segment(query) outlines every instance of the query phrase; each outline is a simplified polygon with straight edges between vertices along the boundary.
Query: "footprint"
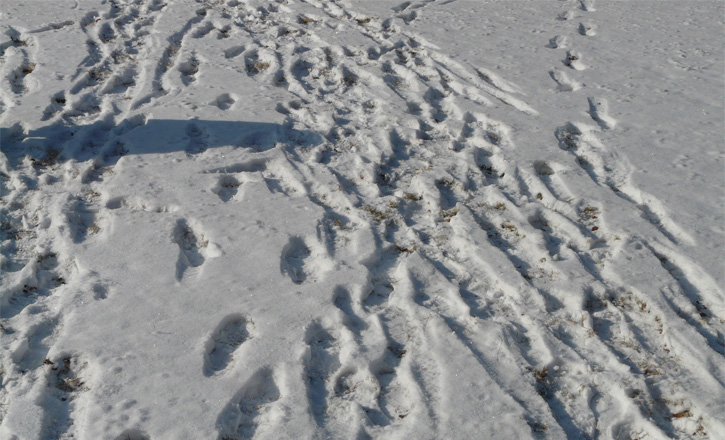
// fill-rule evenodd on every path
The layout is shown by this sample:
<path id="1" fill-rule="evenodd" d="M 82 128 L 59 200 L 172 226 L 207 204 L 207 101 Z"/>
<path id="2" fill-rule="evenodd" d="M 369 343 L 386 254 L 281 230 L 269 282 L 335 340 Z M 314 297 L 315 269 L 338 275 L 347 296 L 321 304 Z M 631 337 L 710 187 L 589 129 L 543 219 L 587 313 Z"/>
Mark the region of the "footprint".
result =
<path id="1" fill-rule="evenodd" d="M 557 18 L 558 20 L 565 21 L 574 18 L 575 14 L 573 11 L 567 11 L 560 13 Z"/>
<path id="2" fill-rule="evenodd" d="M 207 343 L 206 352 L 204 362 L 204 375 L 208 377 L 218 374 L 226 370 L 234 359 L 233 354 L 244 342 L 253 337 L 252 330 L 254 326 L 253 321 L 245 316 L 237 314 L 233 314 L 224 318 Z"/>
<path id="3" fill-rule="evenodd" d="M 579 28 L 579 33 L 584 36 L 592 36 L 596 35 L 596 25 L 595 25 L 591 23 L 580 23 Z"/>
<path id="4" fill-rule="evenodd" d="M 552 49 L 561 48 L 568 48 L 570 43 L 569 44 L 569 39 L 565 36 L 555 36 L 549 40 L 549 44 L 546 46 L 549 48 L 554 48 Z"/>
<path id="5" fill-rule="evenodd" d="M 92 93 L 88 93 L 73 103 L 72 108 L 62 117 L 68 122 L 75 125 L 84 125 L 91 122 L 97 114 L 98 115 L 101 111 L 101 101 Z"/>
<path id="6" fill-rule="evenodd" d="M 39 367 L 46 358 L 51 346 L 54 342 L 58 320 L 53 318 L 38 324 L 31 329 L 20 349 L 13 352 L 13 357 L 21 370 L 24 371 Z"/>
<path id="7" fill-rule="evenodd" d="M 86 33 L 89 28 L 93 26 L 100 20 L 98 11 L 91 11 L 86 14 L 80 21 L 81 29 Z"/>
<path id="8" fill-rule="evenodd" d="M 594 0 L 580 0 L 580 9 L 584 11 L 591 12 L 596 11 L 594 3 Z"/>
<path id="9" fill-rule="evenodd" d="M 136 84 L 135 78 L 137 73 L 134 68 L 126 68 L 123 72 L 113 75 L 106 83 L 100 91 L 100 94 L 121 94 L 125 92 Z"/>
<path id="10" fill-rule="evenodd" d="M 226 25 L 221 27 L 217 28 L 218 32 L 217 35 L 217 39 L 219 40 L 228 38 L 231 36 L 231 32 L 232 28 L 230 25 Z"/>
<path id="11" fill-rule="evenodd" d="M 100 229 L 96 223 L 96 216 L 98 212 L 98 209 L 93 207 L 88 203 L 82 200 L 77 200 L 68 211 L 66 215 L 72 234 L 73 243 L 81 243 L 90 235 L 94 235 L 100 231 Z"/>
<path id="12" fill-rule="evenodd" d="M 191 35 L 192 37 L 197 39 L 202 38 L 207 35 L 213 30 L 215 29 L 214 25 L 210 22 L 208 22 L 201 26 Z"/>
<path id="13" fill-rule="evenodd" d="M 196 75 L 199 70 L 200 62 L 198 58 L 193 54 L 187 61 L 180 63 L 178 69 L 181 74 L 181 79 L 184 85 L 188 86 L 196 80 Z"/>
<path id="14" fill-rule="evenodd" d="M 87 362 L 78 356 L 68 356 L 56 363 L 51 363 L 51 376 L 48 384 L 53 386 L 61 393 L 55 393 L 60 396 L 60 400 L 65 401 L 64 397 L 72 397 L 73 394 L 90 390 L 90 388 L 85 384 L 84 373 L 88 366 Z"/>
<path id="15" fill-rule="evenodd" d="M 103 284 L 97 283 L 98 284 L 94 284 L 91 290 L 93 293 L 93 298 L 96 300 L 102 300 L 108 298 L 109 292 L 109 288 Z"/>
<path id="16" fill-rule="evenodd" d="M 8 79 L 10 83 L 12 89 L 15 94 L 20 95 L 28 91 L 25 82 L 26 77 L 33 72 L 36 67 L 34 63 L 25 62 L 14 70 L 8 75 Z"/>
<path id="17" fill-rule="evenodd" d="M 412 3 L 412 1 L 406 1 L 392 8 L 392 10 L 399 13 L 407 9 Z"/>
<path id="18" fill-rule="evenodd" d="M 445 93 L 435 88 L 430 87 L 424 95 L 424 100 L 431 106 L 430 113 L 431 118 L 437 123 L 443 122 L 447 119 L 448 115 L 443 106 L 443 102 L 446 97 Z"/>
<path id="19" fill-rule="evenodd" d="M 200 154 L 206 151 L 208 136 L 203 128 L 196 123 L 191 122 L 186 125 L 186 134 L 189 139 L 189 142 L 186 148 L 186 153 L 191 156 Z"/>
<path id="20" fill-rule="evenodd" d="M 583 70 L 587 67 L 581 62 L 581 57 L 582 57 L 580 53 L 571 51 L 567 51 L 567 55 L 564 61 L 564 64 L 571 68 L 575 70 Z"/>
<path id="21" fill-rule="evenodd" d="M 218 96 L 213 103 L 222 110 L 227 110 L 232 107 L 236 100 L 233 94 L 225 93 Z"/>
<path id="22" fill-rule="evenodd" d="M 563 126 L 558 127 L 555 131 L 555 136 L 559 142 L 560 148 L 566 151 L 571 150 L 576 150 L 579 146 L 580 139 L 583 133 L 579 128 L 570 122 L 569 122 Z"/>
<path id="23" fill-rule="evenodd" d="M 344 313 L 345 317 L 343 322 L 348 329 L 358 337 L 359 337 L 362 331 L 367 328 L 366 322 L 356 314 L 350 294 L 343 286 L 336 286 L 334 293 L 334 304 L 340 311 Z"/>
<path id="24" fill-rule="evenodd" d="M 53 96 L 49 105 L 45 109 L 43 113 L 42 121 L 46 121 L 50 119 L 54 116 L 59 112 L 63 110 L 66 104 L 66 99 L 65 94 L 62 90 Z"/>
<path id="25" fill-rule="evenodd" d="M 126 429 L 117 437 L 113 440 L 151 440 L 151 437 L 144 431 L 137 429 Z"/>
<path id="26" fill-rule="evenodd" d="M 592 119 L 596 121 L 602 129 L 612 129 L 616 124 L 616 120 L 608 115 L 608 110 L 609 110 L 607 101 L 604 98 L 588 97 L 589 107 L 589 112 Z"/>
<path id="27" fill-rule="evenodd" d="M 223 411 L 217 421 L 217 426 L 220 433 L 220 438 L 226 440 L 234 440 L 251 439 L 260 428 L 273 429 L 273 423 L 282 415 L 274 403 L 280 399 L 281 393 L 275 382 L 273 371 L 268 367 L 264 367 L 255 373 L 245 384 Z"/>
<path id="28" fill-rule="evenodd" d="M 569 78 L 567 74 L 564 72 L 554 69 L 549 72 L 551 77 L 557 84 L 557 90 L 563 92 L 570 92 L 578 90 L 581 88 L 581 84 Z"/>
<path id="29" fill-rule="evenodd" d="M 4 56 L 8 48 L 12 47 L 21 48 L 27 46 L 29 40 L 23 37 L 26 37 L 19 31 L 10 26 L 9 28 L 4 34 L 8 36 L 10 40 L 0 44 L 0 56 Z"/>
<path id="30" fill-rule="evenodd" d="M 383 426 L 388 425 L 406 417 L 412 408 L 411 397 L 405 387 L 398 375 L 397 370 L 406 351 L 404 345 L 393 342 L 387 348 L 381 361 L 381 365 L 376 375 L 380 388 L 380 392 L 378 399 L 380 413 L 373 411 L 368 412 L 368 416 L 373 423 Z"/>
<path id="31" fill-rule="evenodd" d="M 268 70 L 276 61 L 274 54 L 264 51 L 255 49 L 245 56 L 245 64 L 247 73 L 250 77 L 260 73 Z"/>
<path id="32" fill-rule="evenodd" d="M 241 184 L 241 182 L 236 178 L 232 175 L 226 174 L 220 177 L 216 186 L 211 190 L 219 196 L 221 200 L 225 203 L 233 199 L 236 194 L 238 193 L 238 189 Z"/>
<path id="33" fill-rule="evenodd" d="M 3 301 L 7 301 L 0 310 L 0 318 L 11 318 L 22 312 L 26 308 L 38 302 L 42 297 L 46 297 L 53 294 L 55 290 L 66 284 L 70 274 L 67 267 L 68 263 L 61 265 L 55 253 L 49 253 L 38 256 L 35 265 L 33 276 L 25 281 L 26 284 L 11 289 L 7 289 L 3 296 Z M 29 267 L 34 266 L 31 262 Z"/>
<path id="34" fill-rule="evenodd" d="M 399 14 L 397 17 L 403 20 L 406 25 L 410 24 L 411 23 L 416 19 L 418 15 L 416 11 L 411 11 L 407 13 Z"/>
<path id="35" fill-rule="evenodd" d="M 44 431 L 48 438 L 75 438 L 71 430 L 74 428 L 73 411 L 77 405 L 71 403 L 83 393 L 89 390 L 87 373 L 88 363 L 78 356 L 67 356 L 55 363 L 49 360 L 43 361 L 44 364 L 49 365 L 48 387 L 40 403 L 45 412 L 43 421 Z"/>
<path id="36" fill-rule="evenodd" d="M 548 162 L 540 160 L 534 161 L 534 170 L 539 179 L 541 180 L 552 195 L 559 200 L 569 203 L 574 197 L 560 177 L 556 175 L 558 169 L 562 169 L 562 166 L 553 162 Z"/>
<path id="37" fill-rule="evenodd" d="M 299 284 L 303 283 L 307 279 L 307 274 L 305 270 L 305 260 L 311 255 L 311 251 L 301 237 L 293 236 L 282 250 L 280 268 L 282 273 L 287 275 L 294 283 Z"/>
<path id="38" fill-rule="evenodd" d="M 181 282 L 189 268 L 195 268 L 200 266 L 206 261 L 201 249 L 208 247 L 208 242 L 203 235 L 196 233 L 187 223 L 185 219 L 179 219 L 173 233 L 173 238 L 179 247 L 179 255 L 176 267 L 176 279 Z"/>
<path id="39" fill-rule="evenodd" d="M 309 356 L 305 362 L 305 367 L 307 394 L 314 418 L 319 425 L 323 426 L 327 407 L 329 394 L 327 390 L 328 380 L 340 367 L 339 354 L 336 338 L 318 322 L 314 322 L 308 329 L 306 333 L 306 342 L 309 348 Z"/>
<path id="40" fill-rule="evenodd" d="M 99 39 L 104 43 L 108 43 L 112 41 L 116 36 L 115 32 L 109 23 L 104 23 L 101 28 L 98 34 Z"/>

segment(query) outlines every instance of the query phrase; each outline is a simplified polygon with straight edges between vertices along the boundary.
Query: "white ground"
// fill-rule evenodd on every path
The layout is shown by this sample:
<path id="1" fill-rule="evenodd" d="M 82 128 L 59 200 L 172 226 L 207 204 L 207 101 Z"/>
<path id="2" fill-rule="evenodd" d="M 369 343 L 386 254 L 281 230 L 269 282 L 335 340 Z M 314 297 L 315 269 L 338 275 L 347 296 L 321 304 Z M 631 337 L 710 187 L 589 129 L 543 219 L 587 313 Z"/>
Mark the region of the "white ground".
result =
<path id="1" fill-rule="evenodd" d="M 596 439 L 725 438 L 725 234 L 724 3 L 720 1 L 383 1 L 317 0 L 2 1 L 0 52 L 1 195 L 0 208 L 2 249 L 0 439 L 474 439 Z"/>

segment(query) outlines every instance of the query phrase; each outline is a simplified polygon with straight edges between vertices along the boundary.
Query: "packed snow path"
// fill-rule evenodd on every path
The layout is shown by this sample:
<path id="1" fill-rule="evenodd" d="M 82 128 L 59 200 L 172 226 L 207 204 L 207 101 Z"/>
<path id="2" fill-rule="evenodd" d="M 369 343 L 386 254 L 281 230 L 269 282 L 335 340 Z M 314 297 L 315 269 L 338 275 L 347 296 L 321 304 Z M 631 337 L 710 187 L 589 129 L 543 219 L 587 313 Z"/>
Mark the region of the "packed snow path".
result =
<path id="1" fill-rule="evenodd" d="M 80 1 L 3 5 L 0 79 L 2 199 L 0 203 L 2 250 L 0 437 L 11 439 L 217 439 L 342 438 L 419 439 L 526 438 L 576 439 L 717 438 L 725 435 L 725 304 L 722 266 L 710 261 L 723 253 L 721 174 L 700 188 L 712 200 L 694 205 L 703 230 L 657 192 L 641 186 L 637 166 L 622 144 L 636 142 L 638 126 L 615 117 L 628 89 L 597 84 L 607 66 L 596 61 L 622 2 L 567 1 L 531 2 L 538 14 L 537 69 L 525 73 L 550 88 L 540 91 L 507 76 L 496 61 L 450 54 L 419 23 L 427 18 L 449 28 L 467 17 L 472 2 L 424 0 L 398 3 L 308 0 Z M 723 102 L 721 33 L 699 65 L 672 65 L 682 76 L 711 86 L 715 109 Z M 723 146 L 707 144 L 723 126 L 703 128 L 702 158 L 681 157 L 677 164 L 699 170 L 722 170 Z M 716 25 L 724 10 L 719 2 L 701 2 L 706 24 Z M 478 7 L 507 16 L 506 1 Z M 666 12 L 684 18 L 686 5 Z"/>

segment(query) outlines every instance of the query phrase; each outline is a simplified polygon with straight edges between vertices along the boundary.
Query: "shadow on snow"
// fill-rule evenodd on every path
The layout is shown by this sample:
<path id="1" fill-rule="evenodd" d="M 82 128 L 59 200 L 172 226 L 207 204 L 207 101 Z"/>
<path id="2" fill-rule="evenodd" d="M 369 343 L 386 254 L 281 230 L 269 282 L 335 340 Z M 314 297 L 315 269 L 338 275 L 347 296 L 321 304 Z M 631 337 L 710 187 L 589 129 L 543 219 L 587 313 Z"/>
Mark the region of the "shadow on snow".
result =
<path id="1" fill-rule="evenodd" d="M 35 129 L 27 130 L 19 124 L 6 128 L 0 128 L 0 147 L 14 169 L 27 157 L 38 167 L 48 166 L 72 160 L 81 162 L 93 159 L 103 165 L 113 165 L 123 156 L 141 154 L 166 154 L 182 151 L 192 157 L 212 148 L 231 147 L 245 148 L 261 152 L 280 146 L 291 148 L 315 146 L 324 140 L 319 134 L 306 130 L 297 130 L 283 124 L 235 121 L 146 119 L 145 115 L 138 115 L 116 124 L 108 121 L 98 121 L 88 125 L 70 125 L 59 122 Z"/>

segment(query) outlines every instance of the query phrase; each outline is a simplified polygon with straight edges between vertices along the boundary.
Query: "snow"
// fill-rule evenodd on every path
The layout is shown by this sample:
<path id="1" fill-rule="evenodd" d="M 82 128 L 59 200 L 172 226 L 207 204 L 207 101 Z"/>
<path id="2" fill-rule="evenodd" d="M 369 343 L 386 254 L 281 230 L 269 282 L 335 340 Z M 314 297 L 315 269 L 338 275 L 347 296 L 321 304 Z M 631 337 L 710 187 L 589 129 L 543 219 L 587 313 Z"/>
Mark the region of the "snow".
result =
<path id="1" fill-rule="evenodd" d="M 722 1 L 515 1 L 184 0 L 50 1 L 3 2 L 0 24 L 0 190 L 1 342 L 0 439 L 56 439 L 505 438 L 596 439 L 725 438 L 725 202 L 724 38 Z"/>

